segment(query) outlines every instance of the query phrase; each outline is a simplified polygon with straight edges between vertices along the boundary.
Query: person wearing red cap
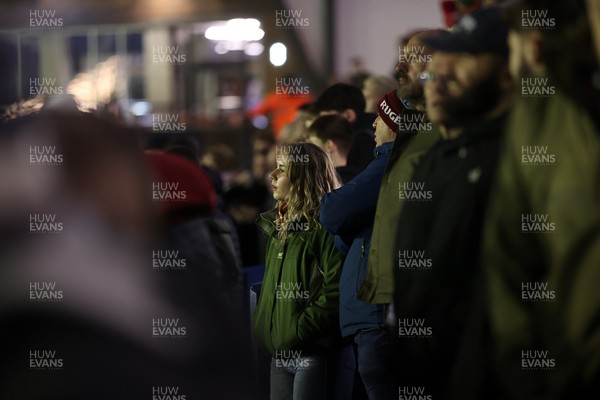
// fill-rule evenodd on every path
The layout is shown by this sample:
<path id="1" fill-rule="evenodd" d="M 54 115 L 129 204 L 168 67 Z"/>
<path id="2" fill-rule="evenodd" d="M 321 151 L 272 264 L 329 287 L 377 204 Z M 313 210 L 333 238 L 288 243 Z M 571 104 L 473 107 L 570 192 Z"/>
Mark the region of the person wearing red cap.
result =
<path id="1" fill-rule="evenodd" d="M 374 123 L 376 148 L 374 150 L 374 159 L 360 174 L 340 188 L 325 194 L 321 200 L 320 221 L 324 228 L 350 245 L 349 249 L 336 239 L 336 244 L 340 250 L 347 253 L 340 281 L 340 327 L 344 338 L 353 342 L 359 373 L 370 400 L 396 398 L 397 392 L 393 385 L 390 343 L 388 333 L 385 329 L 384 305 L 380 304 L 371 304 L 358 299 L 357 292 L 365 276 L 375 211 L 384 170 L 395 139 L 398 133 L 404 108 L 394 89 L 382 97 L 377 104 L 378 115 Z"/>
<path id="2" fill-rule="evenodd" d="M 396 95 L 396 90 L 386 93 L 379 101 L 377 107 L 378 115 L 373 124 L 375 131 L 375 140 L 377 147 L 385 143 L 394 141 L 399 129 L 402 115 L 404 111 L 404 106 Z M 386 130 L 383 126 L 379 129 L 381 122 L 388 128 Z"/>

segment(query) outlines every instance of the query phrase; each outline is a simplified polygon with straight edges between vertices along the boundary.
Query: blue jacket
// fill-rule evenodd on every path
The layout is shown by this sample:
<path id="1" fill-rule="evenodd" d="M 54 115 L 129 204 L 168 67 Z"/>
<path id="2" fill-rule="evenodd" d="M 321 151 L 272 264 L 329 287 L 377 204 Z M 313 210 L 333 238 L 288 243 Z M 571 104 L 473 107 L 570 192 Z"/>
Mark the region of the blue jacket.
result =
<path id="1" fill-rule="evenodd" d="M 327 231 L 344 239 L 345 243 L 351 243 L 343 267 L 339 285 L 340 291 L 340 328 L 344 337 L 355 334 L 362 329 L 380 327 L 384 326 L 384 310 L 382 304 L 371 304 L 358 299 L 357 293 L 365 277 L 374 218 L 380 186 L 387 161 L 393 142 L 388 142 L 374 149 L 375 159 L 358 175 L 352 180 L 340 188 L 324 195 L 321 200 L 320 211 L 320 222 Z M 336 237 L 336 245 L 341 244 L 340 240 Z"/>

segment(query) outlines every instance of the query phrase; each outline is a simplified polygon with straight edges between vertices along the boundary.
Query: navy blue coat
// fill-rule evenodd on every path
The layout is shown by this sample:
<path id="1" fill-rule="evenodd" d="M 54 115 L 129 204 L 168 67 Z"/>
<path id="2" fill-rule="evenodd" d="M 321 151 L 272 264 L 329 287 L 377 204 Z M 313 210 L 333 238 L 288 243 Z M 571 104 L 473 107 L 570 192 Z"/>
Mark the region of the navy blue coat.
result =
<path id="1" fill-rule="evenodd" d="M 374 149 L 375 159 L 358 175 L 352 180 L 340 188 L 324 195 L 321 200 L 320 211 L 320 222 L 327 231 L 344 239 L 346 243 L 351 243 L 344 263 L 340 281 L 340 328 L 344 337 L 356 334 L 359 330 L 384 326 L 384 310 L 382 304 L 371 304 L 358 299 L 358 291 L 365 277 L 371 236 L 378 196 L 387 160 L 394 142 L 388 142 Z M 336 245 L 343 243 L 336 237 Z M 344 253 L 346 249 L 339 248 Z"/>

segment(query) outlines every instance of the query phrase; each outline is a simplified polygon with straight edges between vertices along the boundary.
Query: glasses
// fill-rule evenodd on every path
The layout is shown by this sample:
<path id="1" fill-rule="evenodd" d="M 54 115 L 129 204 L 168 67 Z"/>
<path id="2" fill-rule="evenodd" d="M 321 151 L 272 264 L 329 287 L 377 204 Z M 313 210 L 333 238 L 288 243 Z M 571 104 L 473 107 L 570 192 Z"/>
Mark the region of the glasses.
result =
<path id="1" fill-rule="evenodd" d="M 421 73 L 419 77 L 420 81 L 424 83 L 430 82 L 434 82 L 440 80 L 446 84 L 451 83 L 456 83 L 456 80 L 452 77 L 451 77 L 444 75 L 438 75 L 432 72 L 426 71 L 422 73 Z"/>

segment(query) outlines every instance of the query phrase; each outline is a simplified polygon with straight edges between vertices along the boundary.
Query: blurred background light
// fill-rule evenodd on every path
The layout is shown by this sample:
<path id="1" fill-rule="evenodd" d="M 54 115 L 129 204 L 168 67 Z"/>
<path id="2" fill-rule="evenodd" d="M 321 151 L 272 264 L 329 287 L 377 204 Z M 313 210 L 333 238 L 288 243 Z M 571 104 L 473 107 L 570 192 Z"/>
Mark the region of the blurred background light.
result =
<path id="1" fill-rule="evenodd" d="M 238 109 L 241 107 L 242 103 L 242 98 L 239 96 L 219 96 L 218 99 L 219 109 L 225 110 Z"/>
<path id="2" fill-rule="evenodd" d="M 269 119 L 265 116 L 260 115 L 255 117 L 250 121 L 255 128 L 260 129 L 266 129 L 269 125 Z"/>
<path id="3" fill-rule="evenodd" d="M 140 116 L 149 115 L 152 110 L 152 105 L 150 102 L 146 101 L 133 101 L 131 104 L 130 109 L 131 113 L 138 117 Z"/>
<path id="4" fill-rule="evenodd" d="M 270 48 L 269 53 L 269 59 L 272 64 L 277 67 L 284 65 L 287 59 L 287 49 L 285 45 L 278 42 L 273 44 Z"/>
<path id="5" fill-rule="evenodd" d="M 262 54 L 264 50 L 264 46 L 260 43 L 256 42 L 252 42 L 247 44 L 244 50 L 245 54 L 249 56 L 258 56 Z"/>
<path id="6" fill-rule="evenodd" d="M 222 24 L 210 26 L 205 33 L 205 37 L 210 40 L 217 41 L 230 41 L 234 42 L 249 41 L 254 41 L 261 40 L 264 36 L 265 32 L 260 27 L 260 21 L 252 18 L 245 19 L 239 18 L 228 20 L 223 26 Z"/>

